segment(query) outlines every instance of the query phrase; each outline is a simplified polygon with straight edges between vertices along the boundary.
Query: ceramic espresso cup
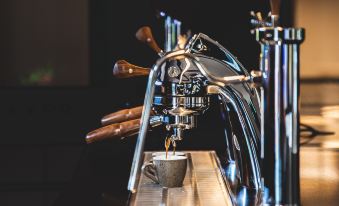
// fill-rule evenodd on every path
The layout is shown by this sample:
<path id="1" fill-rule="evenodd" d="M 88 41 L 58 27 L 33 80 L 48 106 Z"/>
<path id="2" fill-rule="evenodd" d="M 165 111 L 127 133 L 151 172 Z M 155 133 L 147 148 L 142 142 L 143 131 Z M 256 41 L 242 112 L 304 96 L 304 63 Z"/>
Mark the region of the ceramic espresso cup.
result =
<path id="1" fill-rule="evenodd" d="M 159 155 L 161 156 L 157 156 L 153 157 L 152 161 L 148 162 L 142 166 L 142 171 L 145 176 L 164 187 L 181 187 L 186 174 L 187 166 L 187 157 L 185 156 L 170 156 L 166 159 L 166 155 Z"/>
<path id="2" fill-rule="evenodd" d="M 153 154 L 152 152 L 152 157 L 166 155 L 166 152 L 154 152 Z M 176 151 L 175 154 L 175 156 L 185 156 L 185 153 L 184 152 Z M 168 151 L 168 156 L 173 156 L 173 151 Z"/>

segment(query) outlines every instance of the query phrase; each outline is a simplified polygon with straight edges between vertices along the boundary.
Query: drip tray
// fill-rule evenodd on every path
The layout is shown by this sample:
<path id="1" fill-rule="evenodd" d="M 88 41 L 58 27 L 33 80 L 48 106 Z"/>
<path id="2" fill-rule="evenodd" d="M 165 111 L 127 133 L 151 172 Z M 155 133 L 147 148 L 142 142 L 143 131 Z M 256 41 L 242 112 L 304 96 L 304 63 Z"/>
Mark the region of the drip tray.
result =
<path id="1" fill-rule="evenodd" d="M 157 184 L 153 183 L 150 179 L 139 173 L 139 179 L 137 188 L 137 192 L 132 194 L 130 201 L 130 206 L 166 206 L 177 206 L 181 205 L 188 206 L 192 205 L 193 206 L 200 205 L 198 206 L 209 205 L 207 206 L 216 205 L 220 206 L 227 205 L 233 205 L 229 191 L 229 187 L 225 183 L 221 171 L 220 163 L 215 152 L 213 151 L 188 151 L 185 152 L 188 159 L 188 166 L 183 186 L 179 188 L 163 188 Z M 144 152 L 144 163 L 150 160 L 153 152 Z"/>

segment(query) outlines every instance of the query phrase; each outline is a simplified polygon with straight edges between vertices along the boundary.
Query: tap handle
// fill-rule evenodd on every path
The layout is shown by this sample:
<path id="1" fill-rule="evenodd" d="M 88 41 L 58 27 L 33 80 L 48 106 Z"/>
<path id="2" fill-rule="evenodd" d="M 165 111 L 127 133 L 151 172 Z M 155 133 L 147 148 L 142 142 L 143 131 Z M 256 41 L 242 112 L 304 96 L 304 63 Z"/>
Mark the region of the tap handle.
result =
<path id="1" fill-rule="evenodd" d="M 163 52 L 158 45 L 155 40 L 152 34 L 151 28 L 147 26 L 143 26 L 145 27 L 141 27 L 136 33 L 136 38 L 140 41 L 145 43 L 151 48 L 155 51 L 161 56 Z"/>
<path id="2" fill-rule="evenodd" d="M 105 140 L 112 139 L 127 137 L 135 134 L 139 132 L 140 126 L 140 119 L 136 119 L 132 120 L 120 123 L 111 124 L 95 130 L 87 134 L 86 139 L 86 141 L 88 144 Z"/>
<path id="3" fill-rule="evenodd" d="M 114 66 L 113 69 L 113 75 L 118 78 L 126 78 L 142 76 L 148 76 L 150 69 L 141 67 L 131 64 L 124 60 L 118 60 Z"/>
<path id="4" fill-rule="evenodd" d="M 280 8 L 281 0 L 270 0 L 271 11 L 271 15 L 279 16 L 280 10 Z"/>
<path id="5" fill-rule="evenodd" d="M 143 106 L 139 106 L 137 107 L 136 107 L 128 109 L 124 109 L 107 115 L 102 118 L 101 121 L 102 125 L 105 126 L 115 123 L 118 123 L 131 120 L 137 119 L 141 117 Z"/>

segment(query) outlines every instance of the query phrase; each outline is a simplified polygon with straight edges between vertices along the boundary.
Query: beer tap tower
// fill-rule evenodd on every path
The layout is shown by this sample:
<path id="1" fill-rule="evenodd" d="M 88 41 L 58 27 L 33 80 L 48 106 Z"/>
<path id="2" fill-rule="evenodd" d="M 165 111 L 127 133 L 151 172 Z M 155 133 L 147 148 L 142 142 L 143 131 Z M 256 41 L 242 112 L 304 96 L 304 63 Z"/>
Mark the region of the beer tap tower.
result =
<path id="1" fill-rule="evenodd" d="M 271 13 L 268 22 L 263 21 L 259 18 L 252 22 L 257 26 L 255 33 L 256 39 L 260 45 L 261 49 L 260 58 L 260 70 L 262 74 L 261 99 L 261 119 L 262 123 L 261 134 L 262 183 L 264 186 L 264 203 L 276 205 L 300 205 L 299 160 L 299 143 L 300 139 L 299 135 L 300 113 L 300 89 L 299 48 L 304 39 L 304 29 L 300 28 L 283 28 L 279 26 L 279 20 L 280 0 L 271 0 Z"/>

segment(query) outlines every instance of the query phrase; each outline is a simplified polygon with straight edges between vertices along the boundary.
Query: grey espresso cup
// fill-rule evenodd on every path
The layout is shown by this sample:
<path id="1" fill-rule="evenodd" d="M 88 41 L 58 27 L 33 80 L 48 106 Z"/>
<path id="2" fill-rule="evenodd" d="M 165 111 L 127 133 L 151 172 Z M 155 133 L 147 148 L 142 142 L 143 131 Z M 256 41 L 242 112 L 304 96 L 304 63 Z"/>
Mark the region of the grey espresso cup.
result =
<path id="1" fill-rule="evenodd" d="M 153 157 L 152 161 L 145 163 L 142 167 L 142 171 L 145 176 L 164 187 L 180 187 L 183 185 L 183 181 L 185 177 L 187 168 L 187 157 L 185 156 L 168 156 L 167 160 L 165 155 L 159 155 L 161 156 L 157 156 Z"/>

